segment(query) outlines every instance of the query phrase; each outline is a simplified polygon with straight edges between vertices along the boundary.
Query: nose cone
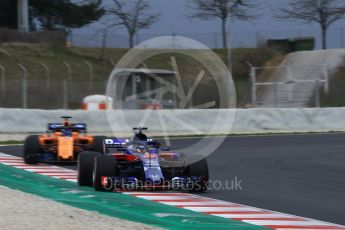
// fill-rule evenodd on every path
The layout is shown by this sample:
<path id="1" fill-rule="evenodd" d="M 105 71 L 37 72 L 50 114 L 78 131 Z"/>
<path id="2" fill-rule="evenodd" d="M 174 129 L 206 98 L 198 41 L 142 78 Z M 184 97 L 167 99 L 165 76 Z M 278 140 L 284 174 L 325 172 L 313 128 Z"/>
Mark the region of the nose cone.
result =
<path id="1" fill-rule="evenodd" d="M 73 150 L 74 145 L 73 138 L 71 137 L 59 137 L 58 140 L 58 158 L 62 160 L 72 160 L 73 158 Z"/>
<path id="2" fill-rule="evenodd" d="M 145 173 L 146 173 L 146 176 L 148 180 L 149 178 L 152 182 L 157 183 L 161 182 L 164 179 L 160 170 L 156 168 L 148 168 Z"/>

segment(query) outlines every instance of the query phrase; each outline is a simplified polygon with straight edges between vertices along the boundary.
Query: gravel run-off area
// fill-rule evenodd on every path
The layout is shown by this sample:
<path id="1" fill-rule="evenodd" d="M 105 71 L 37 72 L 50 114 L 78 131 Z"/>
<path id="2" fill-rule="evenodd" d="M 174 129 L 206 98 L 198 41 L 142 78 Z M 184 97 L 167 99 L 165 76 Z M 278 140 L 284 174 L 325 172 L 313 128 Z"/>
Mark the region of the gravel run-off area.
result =
<path id="1" fill-rule="evenodd" d="M 143 224 L 106 216 L 100 214 L 96 212 L 88 211 L 76 208 L 30 194 L 0 186 L 0 229 L 7 230 L 46 229 L 83 230 L 89 230 L 118 229 L 135 229 L 144 230 L 159 229 L 155 227 Z"/>

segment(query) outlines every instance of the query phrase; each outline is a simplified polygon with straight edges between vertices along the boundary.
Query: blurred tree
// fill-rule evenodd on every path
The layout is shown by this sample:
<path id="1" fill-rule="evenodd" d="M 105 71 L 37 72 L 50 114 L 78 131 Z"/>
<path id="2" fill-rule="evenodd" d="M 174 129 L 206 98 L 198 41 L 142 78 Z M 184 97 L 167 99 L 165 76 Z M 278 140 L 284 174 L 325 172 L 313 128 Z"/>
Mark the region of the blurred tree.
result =
<path id="1" fill-rule="evenodd" d="M 278 8 L 278 12 L 276 17 L 282 19 L 294 20 L 298 20 L 303 21 L 309 23 L 317 23 L 321 26 L 322 46 L 323 49 L 327 49 L 327 31 L 330 25 L 339 20 L 344 18 L 345 14 L 345 4 L 344 0 L 290 0 L 286 2 L 289 4 L 285 7 Z"/>
<path id="2" fill-rule="evenodd" d="M 30 20 L 31 28 L 34 21 L 38 21 L 42 30 L 68 30 L 74 28 L 79 28 L 92 22 L 96 21 L 104 15 L 105 11 L 101 6 L 102 0 L 86 0 L 78 2 L 69 0 L 29 0 Z M 0 0 L 0 7 L 1 11 L 0 18 L 0 26 L 15 29 L 17 28 L 17 0 Z"/>
<path id="3" fill-rule="evenodd" d="M 41 27 L 45 30 L 68 30 L 74 28 L 79 28 L 92 22 L 96 21 L 103 16 L 105 12 L 101 6 L 102 0 L 97 0 L 81 1 L 78 3 L 74 3 L 70 0 L 29 0 L 31 18 L 36 20 L 40 22 Z"/>
<path id="4" fill-rule="evenodd" d="M 0 15 L 0 27 L 4 27 L 12 29 L 16 29 L 17 27 L 17 1 L 11 0 L 1 0 L 0 3 L 1 14 Z"/>
<path id="5" fill-rule="evenodd" d="M 129 45 L 131 49 L 134 44 L 134 37 L 138 32 L 140 30 L 149 28 L 156 22 L 160 15 L 158 14 L 146 14 L 146 12 L 150 10 L 151 7 L 149 3 L 145 2 L 145 0 L 113 0 L 114 4 L 111 8 L 107 9 L 108 14 L 116 16 L 116 22 L 111 25 L 114 26 L 122 26 L 126 28 L 129 36 Z"/>
<path id="6" fill-rule="evenodd" d="M 221 26 L 222 36 L 223 48 L 227 48 L 227 34 L 226 27 L 228 18 L 232 18 L 242 20 L 249 20 L 255 17 L 255 16 L 249 12 L 256 6 L 251 0 L 189 0 L 190 2 L 189 8 L 196 12 L 189 17 L 195 18 L 199 18 L 205 20 L 212 18 L 217 18 L 221 19 Z"/>

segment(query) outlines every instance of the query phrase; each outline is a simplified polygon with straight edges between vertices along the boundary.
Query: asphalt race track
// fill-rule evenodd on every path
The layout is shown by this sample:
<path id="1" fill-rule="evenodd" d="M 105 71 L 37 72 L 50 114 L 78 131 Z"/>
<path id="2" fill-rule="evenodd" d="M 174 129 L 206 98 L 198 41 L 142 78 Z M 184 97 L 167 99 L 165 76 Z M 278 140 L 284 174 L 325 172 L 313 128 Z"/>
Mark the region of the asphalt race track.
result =
<path id="1" fill-rule="evenodd" d="M 201 195 L 242 204 L 315 219 L 341 224 L 345 224 L 345 134 L 311 134 L 309 135 L 243 136 L 237 137 L 228 137 L 217 151 L 209 157 L 210 179 L 220 181 L 225 185 L 226 181 L 229 189 L 212 189 Z M 22 146 L 9 146 L 0 148 L 0 152 L 18 156 L 22 156 Z M 171 139 L 173 146 L 179 147 L 190 145 L 199 139 Z M 231 183 L 236 178 L 240 186 L 237 190 L 231 189 Z M 76 166 L 63 166 L 70 168 L 76 169 Z M 213 182 L 214 186 L 218 187 L 219 183 Z"/>

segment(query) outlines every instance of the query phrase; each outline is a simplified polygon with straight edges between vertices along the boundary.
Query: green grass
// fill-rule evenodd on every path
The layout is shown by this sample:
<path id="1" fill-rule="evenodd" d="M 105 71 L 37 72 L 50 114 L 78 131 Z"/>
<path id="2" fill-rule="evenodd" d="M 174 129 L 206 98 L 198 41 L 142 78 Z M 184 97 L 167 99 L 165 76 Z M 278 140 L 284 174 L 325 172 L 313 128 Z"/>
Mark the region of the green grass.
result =
<path id="1" fill-rule="evenodd" d="M 20 145 L 24 143 L 23 141 L 9 140 L 7 141 L 0 141 L 0 145 Z"/>
<path id="2" fill-rule="evenodd" d="M 72 68 L 72 81 L 68 83 L 69 101 L 68 107 L 74 109 L 80 108 L 83 97 L 93 94 L 105 94 L 105 84 L 113 68 L 113 63 L 117 63 L 129 49 L 105 49 L 105 59 L 100 60 L 101 49 L 97 48 L 83 48 L 75 47 L 67 48 L 55 45 L 44 44 L 2 44 L 0 47 L 0 64 L 6 67 L 6 91 L 1 93 L 0 107 L 22 107 L 22 96 L 21 92 L 23 73 L 17 64 L 19 63 L 25 66 L 29 72 L 28 79 L 28 108 L 34 108 L 53 109 L 62 108 L 63 102 L 63 89 L 62 80 L 67 78 L 68 72 L 64 62 L 68 63 Z M 247 61 L 256 66 L 263 66 L 269 60 L 278 55 L 276 51 L 268 48 L 249 49 L 243 48 L 232 50 L 233 73 L 233 77 L 237 91 L 237 103 L 239 107 L 245 107 L 249 102 L 250 97 L 249 78 L 249 68 L 246 63 Z M 165 53 L 148 59 L 144 63 L 150 68 L 172 69 L 170 62 L 170 56 L 174 55 L 176 57 L 185 89 L 188 89 L 203 66 L 202 64 L 184 55 L 173 53 Z M 218 96 L 218 91 L 213 78 L 207 73 L 205 78 L 200 84 L 193 99 L 196 104 L 200 104 Z M 46 88 L 46 72 L 40 63 L 43 62 L 50 68 L 50 80 L 51 84 L 49 89 Z M 216 49 L 215 52 L 226 64 L 227 56 L 227 50 L 220 49 Z M 89 69 L 85 62 L 91 63 L 94 68 L 92 85 L 89 84 Z M 193 50 L 193 52 L 203 58 L 205 54 L 203 50 Z"/>

